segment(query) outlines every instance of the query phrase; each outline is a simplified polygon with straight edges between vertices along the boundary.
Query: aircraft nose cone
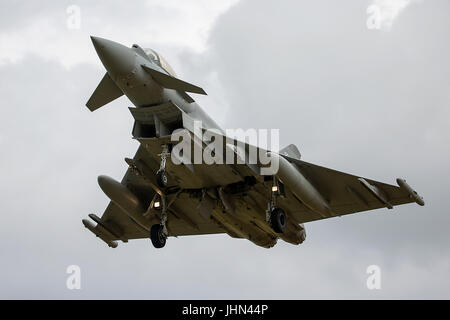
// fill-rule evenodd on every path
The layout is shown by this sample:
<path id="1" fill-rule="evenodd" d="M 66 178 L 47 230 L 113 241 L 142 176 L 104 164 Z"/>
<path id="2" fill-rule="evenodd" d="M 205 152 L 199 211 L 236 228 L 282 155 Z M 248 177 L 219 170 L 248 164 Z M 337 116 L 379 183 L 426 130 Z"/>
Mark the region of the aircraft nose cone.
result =
<path id="1" fill-rule="evenodd" d="M 134 69 L 136 57 L 135 52 L 129 48 L 123 45 L 113 41 L 98 37 L 91 36 L 91 39 L 97 53 L 104 66 L 111 75 L 116 76 L 130 73 Z"/>

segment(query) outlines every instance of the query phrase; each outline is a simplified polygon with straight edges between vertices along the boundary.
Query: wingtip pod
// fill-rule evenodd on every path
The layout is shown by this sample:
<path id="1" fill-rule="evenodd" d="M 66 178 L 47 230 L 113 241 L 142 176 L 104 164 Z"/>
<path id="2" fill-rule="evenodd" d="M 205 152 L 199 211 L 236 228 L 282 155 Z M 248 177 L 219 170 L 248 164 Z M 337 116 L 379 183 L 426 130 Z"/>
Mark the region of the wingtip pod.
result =
<path id="1" fill-rule="evenodd" d="M 425 204 L 423 197 L 422 197 L 408 184 L 407 183 L 405 179 L 397 178 L 396 181 L 400 188 L 401 188 L 407 192 L 408 192 L 409 196 L 418 204 L 421 206 L 424 206 Z"/>

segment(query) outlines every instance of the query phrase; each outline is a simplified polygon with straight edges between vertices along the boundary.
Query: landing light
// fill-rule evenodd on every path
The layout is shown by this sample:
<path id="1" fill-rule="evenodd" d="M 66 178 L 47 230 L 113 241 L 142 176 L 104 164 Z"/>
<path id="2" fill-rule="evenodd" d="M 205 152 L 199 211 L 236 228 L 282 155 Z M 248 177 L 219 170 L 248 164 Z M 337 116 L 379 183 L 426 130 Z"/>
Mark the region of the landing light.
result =
<path id="1" fill-rule="evenodd" d="M 154 204 L 154 206 L 152 207 L 156 208 L 160 208 L 160 202 L 159 201 L 155 201 Z"/>
<path id="2" fill-rule="evenodd" d="M 275 192 L 273 193 L 278 192 L 278 186 L 272 186 L 272 192 Z"/>

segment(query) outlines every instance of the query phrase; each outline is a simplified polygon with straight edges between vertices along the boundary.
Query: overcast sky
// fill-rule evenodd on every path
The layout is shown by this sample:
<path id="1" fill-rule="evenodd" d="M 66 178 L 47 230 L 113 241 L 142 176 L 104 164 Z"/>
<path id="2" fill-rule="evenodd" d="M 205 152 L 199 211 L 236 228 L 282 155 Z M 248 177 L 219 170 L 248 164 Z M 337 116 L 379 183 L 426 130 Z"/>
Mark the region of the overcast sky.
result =
<path id="1" fill-rule="evenodd" d="M 0 147 L 1 153 L 0 298 L 136 298 L 140 299 L 243 298 L 370 298 L 450 298 L 450 214 L 447 201 L 450 187 L 450 1 L 443 0 L 264 1 L 260 0 L 192 1 L 159 0 L 153 1 L 95 1 L 2 1 L 0 8 Z M 130 46 L 134 43 L 157 50 L 167 59 L 181 78 L 205 88 L 209 96 L 196 98 L 205 110 L 224 128 L 280 128 L 281 146 L 296 143 L 305 161 L 390 183 L 402 176 L 424 196 L 427 206 L 407 205 L 305 224 L 308 238 L 301 246 L 294 246 L 281 241 L 272 249 L 261 248 L 248 241 L 233 239 L 226 235 L 170 238 L 163 250 L 155 250 L 149 240 L 136 240 L 112 250 L 83 227 L 80 221 L 90 213 L 102 214 L 109 201 L 97 185 L 97 175 L 106 174 L 120 180 L 127 168 L 123 158 L 133 156 L 139 144 L 131 139 L 132 119 L 127 108 L 131 103 L 123 97 L 92 114 L 84 105 L 105 72 L 89 39 L 89 35 L 105 37 Z M 382 290 L 368 290 L 366 268 L 375 264 L 381 268 Z M 68 290 L 66 268 L 74 264 L 81 267 L 81 290 Z M 80 9 L 80 29 L 71 29 L 71 11 L 66 9 L 74 4 Z M 372 23 L 374 9 L 380 20 L 376 28 Z"/>

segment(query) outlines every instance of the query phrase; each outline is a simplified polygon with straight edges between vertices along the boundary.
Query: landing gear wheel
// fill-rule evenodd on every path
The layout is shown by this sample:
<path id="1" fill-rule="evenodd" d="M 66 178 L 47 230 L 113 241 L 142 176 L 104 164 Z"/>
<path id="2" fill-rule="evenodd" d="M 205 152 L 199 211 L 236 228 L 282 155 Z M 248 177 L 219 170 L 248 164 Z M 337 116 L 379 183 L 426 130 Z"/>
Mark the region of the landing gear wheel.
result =
<path id="1" fill-rule="evenodd" d="M 286 216 L 284 211 L 280 208 L 273 208 L 270 214 L 270 223 L 273 230 L 277 233 L 284 233 L 284 232 L 286 228 Z"/>
<path id="2" fill-rule="evenodd" d="M 156 177 L 157 183 L 160 188 L 164 188 L 167 187 L 168 183 L 168 178 L 166 173 L 165 170 L 161 170 L 157 172 Z"/>
<path id="3" fill-rule="evenodd" d="M 156 224 L 152 226 L 150 232 L 150 236 L 152 243 L 155 248 L 161 248 L 165 246 L 166 242 L 166 237 L 163 232 L 163 226 L 159 224 Z"/>

